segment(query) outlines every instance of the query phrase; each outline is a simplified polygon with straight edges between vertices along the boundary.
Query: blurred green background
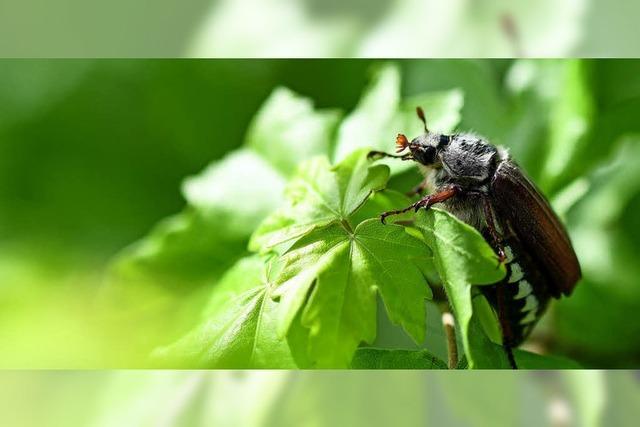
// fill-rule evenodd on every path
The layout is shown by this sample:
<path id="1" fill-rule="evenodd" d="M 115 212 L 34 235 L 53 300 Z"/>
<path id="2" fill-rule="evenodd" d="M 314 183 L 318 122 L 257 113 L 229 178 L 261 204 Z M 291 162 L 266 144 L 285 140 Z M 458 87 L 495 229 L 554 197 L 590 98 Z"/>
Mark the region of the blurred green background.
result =
<path id="1" fill-rule="evenodd" d="M 185 205 L 179 189 L 182 179 L 199 171 L 211 161 L 240 146 L 251 117 L 276 85 L 284 85 L 313 97 L 322 106 L 349 108 L 354 105 L 367 78 L 368 63 L 352 61 L 209 61 L 111 60 L 2 60 L 0 67 L 0 334 L 3 349 L 1 358 L 4 365 L 34 366 L 56 364 L 73 367 L 87 359 L 92 367 L 102 358 L 96 324 L 90 321 L 93 309 L 89 304 L 98 292 L 107 260 L 123 247 L 144 236 L 157 221 L 180 210 Z"/>
<path id="2" fill-rule="evenodd" d="M 76 0 L 3 0 L 0 5 L 0 55 L 4 57 L 350 57 L 504 57 L 520 56 L 541 57 L 632 57 L 640 54 L 640 46 L 629 41 L 640 39 L 640 30 L 635 23 L 640 10 L 638 3 L 626 0 L 459 0 L 453 1 L 423 0 L 200 0 L 185 2 L 174 0 L 114 0 L 107 2 Z"/>
<path id="3" fill-rule="evenodd" d="M 504 372 L 491 371 L 455 372 L 360 371 L 356 372 L 300 371 L 102 371 L 98 372 L 0 372 L 0 422 L 6 426 L 25 427 L 48 425 L 52 427 L 171 426 L 263 427 L 274 426 L 319 427 L 341 425 L 359 427 L 399 425 L 404 426 L 507 427 L 566 427 L 635 426 L 639 412 L 638 401 L 640 394 L 637 373 L 626 371 Z"/>
<path id="4" fill-rule="evenodd" d="M 179 240 L 181 227 L 202 226 L 212 235 L 224 234 L 223 230 L 208 228 L 195 206 L 186 206 L 180 191 L 181 180 L 242 145 L 249 124 L 262 103 L 277 86 L 284 86 L 313 100 L 318 108 L 352 110 L 379 62 L 366 60 L 2 60 L 0 64 L 0 363 L 4 367 L 60 367 L 147 366 L 145 357 L 154 346 L 169 343 L 193 324 L 217 278 L 244 253 L 247 234 L 216 248 L 206 271 L 180 271 L 180 263 L 208 254 L 207 236 L 197 250 Z M 640 144 L 640 61 L 630 60 L 399 60 L 403 95 L 458 88 L 465 94 L 459 129 L 479 132 L 495 143 L 509 146 L 514 156 L 543 188 L 566 219 L 586 276 L 572 297 L 558 302 L 542 324 L 532 348 L 570 357 L 587 367 L 637 367 L 640 363 L 640 287 L 638 259 L 640 231 Z M 114 288 L 113 274 L 104 275 L 115 255 L 134 260 L 124 266 L 126 281 L 115 274 L 117 284 L 134 293 L 110 295 L 111 310 L 103 311 L 102 296 Z M 164 246 L 179 248 L 158 266 L 145 254 Z M 142 283 L 138 272 L 145 271 L 147 282 L 175 273 L 171 284 Z M 122 249 L 151 232 L 151 238 L 121 253 Z M 179 215 L 154 227 L 157 222 L 173 214 Z"/>

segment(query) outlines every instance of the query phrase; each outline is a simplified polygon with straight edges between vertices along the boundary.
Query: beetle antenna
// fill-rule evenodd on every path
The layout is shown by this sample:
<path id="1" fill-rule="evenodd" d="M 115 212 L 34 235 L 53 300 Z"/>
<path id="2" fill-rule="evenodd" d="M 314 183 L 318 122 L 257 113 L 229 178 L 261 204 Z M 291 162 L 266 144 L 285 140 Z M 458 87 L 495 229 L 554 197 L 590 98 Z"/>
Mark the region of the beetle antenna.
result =
<path id="1" fill-rule="evenodd" d="M 422 122 L 423 123 L 425 132 L 427 133 L 429 132 L 427 126 L 425 115 L 423 109 L 419 106 L 417 107 L 416 108 L 416 112 L 419 118 Z"/>
<path id="2" fill-rule="evenodd" d="M 404 134 L 398 134 L 396 138 L 396 153 L 399 153 L 406 149 L 409 145 L 409 142 L 407 138 Z"/>

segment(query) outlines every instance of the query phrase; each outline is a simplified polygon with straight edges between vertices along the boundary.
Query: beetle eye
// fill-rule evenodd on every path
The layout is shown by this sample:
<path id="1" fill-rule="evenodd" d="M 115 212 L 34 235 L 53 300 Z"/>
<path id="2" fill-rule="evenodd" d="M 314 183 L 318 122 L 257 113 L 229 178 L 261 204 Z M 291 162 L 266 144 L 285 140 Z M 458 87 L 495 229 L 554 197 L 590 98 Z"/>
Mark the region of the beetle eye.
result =
<path id="1" fill-rule="evenodd" d="M 426 165 L 430 165 L 434 163 L 436 152 L 435 147 L 431 146 L 424 147 L 424 146 L 413 152 L 415 160 L 422 164 Z"/>
<path id="2" fill-rule="evenodd" d="M 426 164 L 430 164 L 434 162 L 435 158 L 436 151 L 435 147 L 431 146 L 429 146 L 425 149 L 424 154 L 424 160 Z"/>
<path id="3" fill-rule="evenodd" d="M 440 135 L 439 140 L 439 145 L 447 145 L 450 141 L 450 136 L 446 135 Z"/>

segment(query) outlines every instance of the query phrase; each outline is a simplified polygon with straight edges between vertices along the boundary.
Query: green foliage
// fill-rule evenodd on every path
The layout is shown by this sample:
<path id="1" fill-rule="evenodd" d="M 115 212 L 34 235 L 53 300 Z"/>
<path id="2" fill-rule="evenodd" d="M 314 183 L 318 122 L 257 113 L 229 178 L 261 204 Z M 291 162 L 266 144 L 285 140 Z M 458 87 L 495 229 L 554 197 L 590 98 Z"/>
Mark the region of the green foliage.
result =
<path id="1" fill-rule="evenodd" d="M 241 259 L 227 272 L 214 289 L 209 303 L 204 311 L 202 324 L 175 343 L 154 352 L 153 357 L 158 363 L 181 366 L 184 362 L 185 354 L 189 359 L 189 366 L 205 368 L 258 368 L 262 367 L 277 368 L 291 368 L 296 366 L 286 341 L 277 335 L 277 314 L 278 304 L 272 300 L 273 284 L 266 269 L 265 261 L 259 255 Z"/>
<path id="2" fill-rule="evenodd" d="M 246 145 L 182 186 L 190 208 L 175 219 L 196 214 L 205 218 L 202 229 L 175 226 L 186 245 L 182 248 L 166 237 L 168 232 L 151 234 L 132 255 L 124 254 L 120 267 L 136 261 L 140 253 L 169 271 L 179 272 L 179 265 L 191 274 L 198 269 L 186 268 L 189 264 L 167 262 L 170 256 L 197 264 L 200 255 L 204 288 L 212 297 L 201 317 L 181 326 L 185 336 L 154 351 L 154 361 L 160 365 L 214 367 L 444 367 L 444 362 L 422 347 L 428 330 L 443 329 L 436 317 L 426 317 L 426 300 L 432 296 L 428 281 L 442 284 L 454 314 L 462 359 L 459 366 L 471 368 L 509 368 L 495 315 L 474 298 L 474 287 L 494 283 L 504 278 L 505 269 L 478 231 L 438 208 L 414 216 L 409 213 L 402 216 L 402 224 L 383 225 L 376 217 L 383 211 L 408 205 L 412 201 L 394 190 L 402 177 L 411 173 L 406 164 L 367 161 L 367 149 L 388 149 L 397 130 L 413 135 L 420 132 L 420 123 L 414 117 L 414 105 L 426 107 L 430 128 L 450 132 L 459 121 L 463 97 L 459 90 L 418 94 L 403 100 L 400 91 L 400 70 L 389 63 L 378 68 L 372 82 L 353 112 L 340 123 L 338 111 L 315 111 L 310 101 L 281 88 L 275 91 L 257 115 L 247 134 Z M 536 102 L 550 106 L 548 155 L 555 163 L 543 162 L 540 170 L 548 188 L 560 185 L 570 175 L 557 173 L 584 145 L 592 116 L 582 64 L 552 62 L 524 82 L 511 76 L 512 86 L 522 93 L 530 86 L 534 94 L 546 94 Z M 381 316 L 388 317 L 391 327 L 398 326 L 412 339 L 402 348 L 357 349 L 363 345 L 375 345 Z M 516 351 L 517 362 L 524 368 L 576 367 L 570 360 Z M 539 87 L 538 75 L 563 75 L 572 84 L 562 83 L 556 99 Z M 201 247 L 198 252 L 187 243 L 197 235 L 227 256 L 214 263 L 214 247 Z M 229 247 L 246 242 L 250 233 L 249 250 L 259 254 L 240 259 L 246 252 L 240 248 L 230 257 Z M 581 195 L 563 195 L 566 211 Z M 239 261 L 216 283 L 231 262 Z M 384 310 L 378 309 L 378 294 Z"/>
<path id="3" fill-rule="evenodd" d="M 246 254 L 246 247 L 249 237 L 264 218 L 280 205 L 287 174 L 291 172 L 286 162 L 297 163 L 305 158 L 328 150 L 331 135 L 337 123 L 337 113 L 321 110 L 314 110 L 311 101 L 283 88 L 275 90 L 260 110 L 249 130 L 244 147 L 211 164 L 201 174 L 184 180 L 183 193 L 188 205 L 183 212 L 163 222 L 146 237 L 122 252 L 112 264 L 108 286 L 104 293 L 105 299 L 113 311 L 129 313 L 125 318 L 127 322 L 134 320 L 148 325 L 135 332 L 142 334 L 144 341 L 167 343 L 186 331 L 196 321 L 194 316 L 201 308 L 201 296 L 194 298 L 193 304 L 185 304 L 185 295 L 207 289 L 238 259 Z M 185 314 L 184 321 L 165 324 L 161 319 L 168 319 L 167 314 L 175 310 L 177 304 Z M 291 150 L 277 149 L 284 140 L 288 146 L 302 145 L 305 149 Z M 304 136 L 304 144 L 297 143 L 302 136 L 300 125 L 311 128 Z M 148 303 L 141 307 L 136 301 L 142 297 Z M 158 338 L 149 340 L 156 333 Z"/>
<path id="4" fill-rule="evenodd" d="M 471 368 L 509 368 L 506 356 L 500 345 L 499 327 L 494 317 L 484 315 L 472 301 L 473 286 L 499 282 L 506 273 L 493 251 L 476 230 L 438 208 L 417 215 L 415 226 L 381 224 L 377 217 L 380 212 L 409 204 L 410 200 L 387 187 L 390 171 L 385 164 L 374 164 L 366 158 L 367 147 L 383 149 L 383 129 L 406 122 L 414 113 L 400 100 L 398 68 L 382 66 L 355 110 L 338 127 L 335 157 L 341 160 L 333 167 L 325 155 L 302 162 L 284 190 L 285 203 L 265 218 L 252 235 L 248 248 L 263 255 L 241 260 L 213 289 L 211 303 L 196 326 L 180 340 L 153 353 L 156 361 L 184 366 L 225 367 L 328 367 L 367 366 L 444 367 L 444 363 L 424 350 L 383 348 L 358 351 L 359 345 L 375 343 L 380 314 L 387 315 L 392 325 L 399 325 L 418 346 L 424 342 L 427 327 L 425 299 L 432 297 L 425 276 L 442 283 L 454 313 L 464 356 L 464 366 Z M 337 125 L 331 114 L 313 114 L 309 102 L 291 97 L 283 89 L 276 91 L 255 120 L 249 132 L 249 145 L 283 172 L 291 168 L 297 155 L 321 154 L 334 144 L 327 143 L 330 133 L 325 125 L 314 131 L 318 123 Z M 458 91 L 414 97 L 429 104 L 430 127 L 451 129 L 459 119 L 462 97 Z M 201 208 L 213 204 L 211 195 L 219 191 L 215 176 L 222 180 L 243 167 L 240 163 L 222 173 L 204 173 L 208 178 L 184 185 L 194 205 L 199 195 Z M 562 366 L 561 359 L 547 359 L 522 351 L 516 356 L 523 367 Z M 238 224 L 256 224 L 240 212 L 236 218 L 228 218 L 230 231 Z M 289 157 L 280 154 L 307 137 L 310 146 L 294 149 Z M 376 297 L 380 296 L 386 312 L 378 312 Z M 297 124 L 305 122 L 311 131 L 305 135 Z M 213 198 L 218 205 L 236 195 Z M 270 144 L 269 140 L 276 133 L 277 141 Z M 243 192 L 236 200 L 250 197 Z M 411 213 L 401 219 L 412 221 Z"/>
<path id="5" fill-rule="evenodd" d="M 285 88 L 276 88 L 253 120 L 248 132 L 246 140 L 246 145 L 256 151 L 282 174 L 287 177 L 297 166 L 300 161 L 315 156 L 329 153 L 333 139 L 333 134 L 340 118 L 340 112 L 335 110 L 315 110 L 311 100 L 298 95 Z"/>
<path id="6" fill-rule="evenodd" d="M 282 88 L 275 90 L 257 115 L 247 136 L 247 147 L 234 151 L 221 160 L 212 163 L 199 175 L 185 180 L 182 190 L 189 207 L 173 223 L 177 223 L 168 234 L 165 228 L 161 228 L 142 241 L 123 257 L 123 263 L 137 265 L 153 274 L 153 268 L 157 265 L 161 272 L 153 280 L 171 279 L 172 273 L 165 267 L 178 268 L 176 260 L 199 260 L 205 269 L 200 271 L 198 278 L 206 280 L 220 275 L 229 261 L 212 262 L 216 253 L 222 252 L 224 258 L 233 258 L 227 249 L 230 243 L 242 246 L 267 214 L 279 206 L 286 177 L 291 171 L 286 162 L 296 163 L 313 155 L 327 152 L 332 131 L 336 124 L 336 113 L 314 110 L 310 101 Z M 298 151 L 278 148 L 284 141 L 289 147 L 304 146 L 303 150 Z M 300 126 L 308 126 L 309 132 L 302 134 Z M 178 269 L 175 273 L 179 276 L 184 273 Z M 304 134 L 304 144 L 298 141 Z M 242 248 L 235 257 L 244 253 Z M 192 282 L 197 278 L 187 277 Z"/>
<path id="7" fill-rule="evenodd" d="M 392 323 L 400 325 L 416 343 L 424 341 L 426 324 L 424 300 L 431 295 L 424 277 L 425 267 L 429 265 L 429 251 L 416 233 L 407 233 L 402 226 L 383 226 L 376 218 L 382 210 L 391 209 L 398 203 L 409 203 L 408 199 L 393 191 L 379 192 L 387 182 L 390 170 L 384 165 L 373 165 L 366 157 L 367 149 L 353 151 L 334 167 L 322 156 L 303 163 L 284 191 L 286 203 L 265 219 L 252 236 L 249 246 L 251 250 L 266 253 L 273 251 L 277 254 L 278 274 L 268 281 L 250 280 L 241 274 L 229 274 L 213 288 L 214 295 L 221 293 L 234 302 L 206 312 L 198 326 L 177 342 L 154 353 L 157 362 L 203 366 L 259 367 L 288 366 L 280 357 L 257 359 L 264 341 L 255 319 L 277 318 L 278 340 L 271 348 L 289 345 L 298 365 L 322 367 L 347 367 L 361 342 L 374 342 L 376 335 L 376 294 L 380 295 Z M 290 170 L 298 161 L 296 152 L 303 156 L 321 153 L 332 145 L 325 142 L 337 116 L 326 113 L 313 113 L 309 101 L 293 97 L 283 88 L 275 92 L 255 119 L 247 137 L 248 145 L 282 171 Z M 357 131 L 366 129 L 353 123 L 363 122 L 381 125 L 380 114 L 394 122 L 407 122 L 416 112 L 399 101 L 399 78 L 397 67 L 381 67 L 373 84 L 356 109 L 340 126 L 335 153 L 363 146 L 367 133 L 354 140 Z M 255 169 L 236 164 L 231 173 L 218 173 L 214 167 L 196 182 L 186 182 L 186 193 L 192 205 L 205 211 L 225 202 L 249 198 L 248 194 L 214 197 L 220 190 L 215 178 L 224 178 L 239 172 L 244 176 Z M 434 111 L 433 125 L 451 129 L 459 119 L 460 92 L 432 94 L 416 97 Z M 241 211 L 237 218 L 229 218 L 229 230 L 235 230 L 234 224 L 253 226 Z M 242 281 L 236 286 L 249 292 L 239 296 L 233 293 L 233 280 Z M 376 99 L 382 92 L 396 101 L 388 103 Z M 295 148 L 290 154 L 288 148 L 302 143 L 305 148 Z M 353 139 L 344 136 L 355 131 Z M 378 135 L 379 148 L 384 148 Z"/>
<path id="8" fill-rule="evenodd" d="M 292 180 L 286 189 L 287 205 L 266 219 L 263 225 L 258 228 L 251 241 L 251 248 L 255 250 L 268 249 L 291 241 L 313 230 L 336 222 L 343 223 L 347 228 L 357 225 L 348 223 L 350 218 L 367 200 L 372 193 L 383 188 L 388 178 L 389 172 L 385 166 L 371 166 L 366 157 L 366 152 L 359 151 L 355 153 L 333 169 L 327 159 L 321 157 L 305 163 L 300 167 L 299 172 Z"/>
<path id="9" fill-rule="evenodd" d="M 360 348 L 356 352 L 351 362 L 350 368 L 355 369 L 447 369 L 446 363 L 425 350 L 412 350 L 390 349 L 368 348 Z"/>
<path id="10" fill-rule="evenodd" d="M 254 248 L 265 250 L 279 247 L 281 270 L 275 279 L 273 296 L 279 299 L 277 331 L 285 337 L 300 312 L 300 323 L 309 330 L 304 351 L 313 367 L 347 367 L 360 342 L 372 342 L 375 338 L 376 312 L 376 293 L 380 293 L 392 321 L 400 324 L 418 343 L 424 339 L 425 328 L 424 299 L 430 295 L 419 266 L 428 258 L 428 251 L 422 242 L 404 231 L 400 226 L 384 226 L 376 218 L 354 224 L 352 216 L 368 199 L 374 190 L 382 189 L 388 176 L 388 169 L 382 165 L 371 165 L 364 151 L 357 151 L 333 168 L 324 157 L 305 162 L 287 188 L 287 205 L 264 221 L 267 226 L 258 228 L 252 240 Z M 224 312 L 222 321 L 207 319 L 205 324 L 188 341 L 195 341 L 212 361 L 204 362 L 217 365 L 215 352 L 227 352 L 226 348 L 246 339 L 215 339 L 229 329 L 234 333 L 241 333 L 246 327 L 255 331 L 254 319 L 262 317 L 256 313 L 268 287 L 263 283 L 260 292 L 240 301 L 241 308 L 234 312 L 229 305 L 216 306 Z M 232 275 L 237 281 L 246 282 L 247 278 L 241 275 Z M 247 363 L 240 355 L 235 361 L 242 366 Z M 269 300 L 266 309 L 276 304 Z M 227 286 L 234 286 L 230 278 Z M 274 323 L 271 332 L 276 333 Z"/>
<path id="11" fill-rule="evenodd" d="M 421 242 L 397 226 L 384 227 L 377 219 L 371 219 L 360 224 L 352 231 L 337 225 L 326 228 L 320 233 L 312 233 L 300 239 L 282 258 L 285 265 L 279 280 L 280 287 L 277 293 L 281 298 L 285 309 L 289 314 L 283 321 L 282 327 L 287 330 L 294 314 L 302 308 L 302 325 L 310 329 L 309 348 L 310 357 L 319 367 L 346 366 L 360 342 L 372 343 L 375 338 L 376 292 L 383 298 L 390 320 L 401 325 L 416 342 L 424 340 L 425 328 L 424 299 L 430 295 L 418 264 L 427 258 L 427 250 Z"/>
<path id="12" fill-rule="evenodd" d="M 366 160 L 367 149 L 393 150 L 396 133 L 417 136 L 423 127 L 415 117 L 416 104 L 424 107 L 432 131 L 473 130 L 506 147 L 550 199 L 567 226 L 585 274 L 571 297 L 555 302 L 515 357 L 522 368 L 629 367 L 638 363 L 638 269 L 640 190 L 637 162 L 640 101 L 640 66 L 634 61 L 480 61 L 411 61 L 377 64 L 360 101 L 355 101 L 367 63 L 353 62 L 261 62 L 263 68 L 232 62 L 215 65 L 166 65 L 150 62 L 144 78 L 122 77 L 143 65 L 85 62 L 34 75 L 46 100 L 26 90 L 0 90 L 10 111 L 0 125 L 0 172 L 12 185 L 3 187 L 0 220 L 6 238 L 0 247 L 0 280 L 8 284 L 0 295 L 0 337 L 9 340 L 2 361 L 67 360 L 75 352 L 81 366 L 272 367 L 443 367 L 447 346 L 441 318 L 445 294 L 455 317 L 460 368 L 507 368 L 496 317 L 476 288 L 499 280 L 504 274 L 489 246 L 476 231 L 442 211 L 409 212 L 382 225 L 377 218 L 382 211 L 404 207 L 416 200 L 402 194 L 418 183 L 422 175 L 410 162 Z M 109 266 L 97 311 L 93 302 L 98 274 L 70 252 L 53 250 L 61 242 L 73 249 L 82 235 L 103 254 L 142 232 L 141 226 L 180 208 L 169 184 L 203 166 L 206 159 L 216 159 L 182 183 L 183 209 L 155 225 L 149 234 L 119 253 Z M 96 141 L 85 150 L 105 154 L 105 164 L 119 164 L 107 173 L 90 156 L 80 168 L 72 159 L 87 157 L 77 147 Z M 120 79 L 132 88 L 132 117 L 125 119 L 112 108 L 129 95 L 116 84 Z M 44 128 L 54 151 L 32 147 Z M 44 244 L 34 245 L 29 230 L 40 227 Z M 309 99 L 277 85 L 276 81 L 312 95 Z M 9 82 L 20 81 L 19 67 L 6 73 Z M 34 352 L 42 342 L 52 343 L 52 353 Z M 69 72 L 70 80 L 58 86 L 49 81 Z M 73 263 L 65 272 L 55 262 L 65 257 Z M 96 91 L 105 102 L 88 109 Z M 187 145 L 197 140 L 208 144 L 206 149 Z M 41 265 L 33 253 L 49 254 Z M 108 191 L 122 193 L 122 200 L 113 200 Z M 83 197 L 80 188 L 90 188 L 91 197 Z M 87 257 L 99 257 L 86 246 Z M 57 245 L 45 237 L 56 234 Z M 249 114 L 258 111 L 248 127 Z M 127 169 L 122 158 L 136 166 Z"/>
<path id="13" fill-rule="evenodd" d="M 504 278 L 506 271 L 504 265 L 499 263 L 496 255 L 478 231 L 444 211 L 432 209 L 419 215 L 417 221 L 418 228 L 423 231 L 427 243 L 433 250 L 436 267 L 440 276 L 456 318 L 469 366 L 473 368 L 509 367 L 503 351 L 491 343 L 480 327 L 477 319 L 473 319 L 473 310 L 471 290 L 473 285 L 483 285 L 495 283 Z"/>

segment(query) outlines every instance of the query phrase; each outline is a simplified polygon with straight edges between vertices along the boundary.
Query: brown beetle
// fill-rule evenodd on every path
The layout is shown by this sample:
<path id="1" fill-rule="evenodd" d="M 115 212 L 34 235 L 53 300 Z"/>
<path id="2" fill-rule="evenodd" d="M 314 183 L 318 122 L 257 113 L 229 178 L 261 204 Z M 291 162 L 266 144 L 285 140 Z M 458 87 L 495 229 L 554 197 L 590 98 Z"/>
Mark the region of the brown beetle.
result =
<path id="1" fill-rule="evenodd" d="M 507 274 L 504 280 L 491 286 L 481 286 L 480 290 L 496 313 L 502 330 L 502 342 L 512 367 L 517 367 L 511 350 L 526 338 L 545 310 L 551 297 L 558 298 L 562 295 L 569 295 L 581 277 L 581 270 L 574 250 L 564 227 L 541 192 L 512 159 L 504 148 L 494 146 L 481 137 L 470 133 L 441 134 L 428 131 L 422 109 L 417 108 L 418 115 L 424 124 L 425 133 L 410 141 L 403 135 L 397 135 L 397 155 L 374 151 L 368 154 L 372 158 L 388 157 L 418 161 L 425 174 L 425 181 L 413 191 L 419 195 L 428 185 L 436 191 L 406 208 L 383 213 L 380 219 L 412 210 L 427 209 L 437 203 L 442 203 L 443 207 L 463 221 L 479 230 L 495 250 L 501 262 L 505 262 Z"/>

